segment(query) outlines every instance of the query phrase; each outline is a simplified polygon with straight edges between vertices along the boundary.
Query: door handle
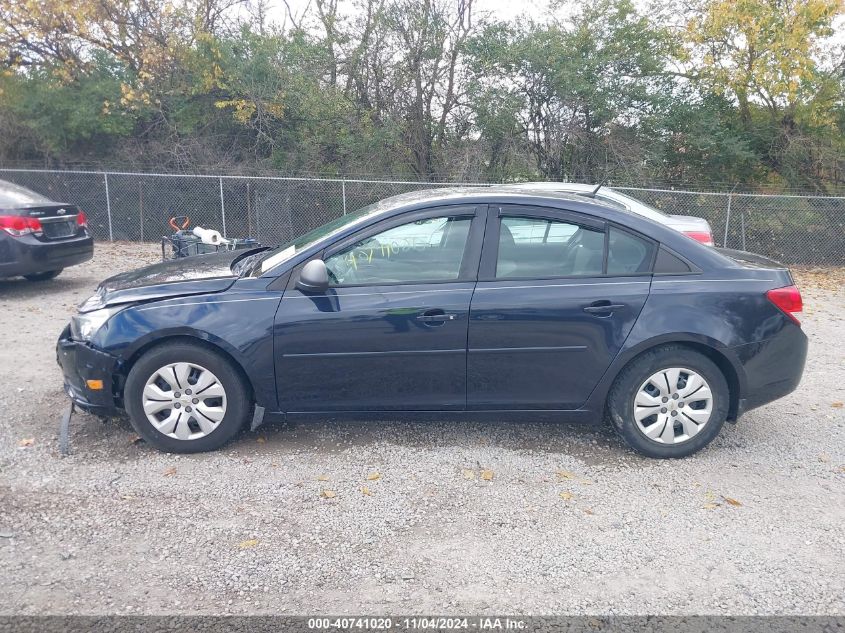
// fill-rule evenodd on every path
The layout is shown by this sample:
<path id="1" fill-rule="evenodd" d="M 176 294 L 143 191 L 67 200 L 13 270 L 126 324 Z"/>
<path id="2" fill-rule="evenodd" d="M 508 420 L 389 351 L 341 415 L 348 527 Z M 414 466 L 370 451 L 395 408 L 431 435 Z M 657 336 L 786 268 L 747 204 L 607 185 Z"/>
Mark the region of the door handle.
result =
<path id="1" fill-rule="evenodd" d="M 430 311 L 415 317 L 420 321 L 427 323 L 449 321 L 457 320 L 458 316 L 457 314 L 445 313 L 441 311 Z"/>
<path id="2" fill-rule="evenodd" d="M 604 303 L 600 302 L 583 307 L 583 311 L 592 314 L 612 313 L 614 310 L 618 310 L 626 307 L 625 304 L 615 304 L 608 302 Z"/>

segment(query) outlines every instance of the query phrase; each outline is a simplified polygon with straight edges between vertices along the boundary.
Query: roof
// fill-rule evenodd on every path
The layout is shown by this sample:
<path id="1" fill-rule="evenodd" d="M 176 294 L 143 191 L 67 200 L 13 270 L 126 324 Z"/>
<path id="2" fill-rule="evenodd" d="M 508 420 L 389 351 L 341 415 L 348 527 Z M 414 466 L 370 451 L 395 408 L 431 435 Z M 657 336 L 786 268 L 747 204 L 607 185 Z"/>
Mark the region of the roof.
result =
<path id="1" fill-rule="evenodd" d="M 576 203 L 592 205 L 606 209 L 617 209 L 612 205 L 608 204 L 599 199 L 588 198 L 577 193 L 570 193 L 550 188 L 531 189 L 530 187 L 497 184 L 486 186 L 445 186 L 413 191 L 389 197 L 375 203 L 370 210 L 371 214 L 386 211 L 402 206 L 429 203 L 437 201 L 487 199 L 492 197 L 504 199 L 512 198 L 516 200 L 530 198 L 571 201 Z M 585 185 L 587 191 L 595 188 Z"/>

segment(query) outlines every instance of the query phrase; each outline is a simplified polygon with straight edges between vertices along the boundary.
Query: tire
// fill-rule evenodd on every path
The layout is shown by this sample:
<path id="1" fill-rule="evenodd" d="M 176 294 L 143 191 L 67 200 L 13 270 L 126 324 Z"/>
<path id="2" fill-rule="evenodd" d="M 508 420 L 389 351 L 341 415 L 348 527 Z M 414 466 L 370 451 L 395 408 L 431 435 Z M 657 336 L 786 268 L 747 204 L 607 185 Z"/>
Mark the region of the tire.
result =
<path id="1" fill-rule="evenodd" d="M 679 458 L 688 456 L 704 448 L 718 435 L 727 417 L 730 399 L 729 387 L 724 375 L 715 363 L 700 353 L 681 345 L 670 345 L 651 350 L 634 359 L 617 377 L 610 391 L 607 402 L 610 420 L 617 432 L 630 447 L 644 455 L 654 458 Z M 700 378 L 704 386 L 698 386 Z M 682 370 L 676 375 L 673 370 Z M 677 384 L 671 389 L 673 380 Z"/>
<path id="2" fill-rule="evenodd" d="M 57 277 L 64 269 L 58 269 L 54 270 L 23 275 L 27 280 L 35 282 L 39 282 L 51 280 Z"/>
<path id="3" fill-rule="evenodd" d="M 128 375 L 124 391 L 124 403 L 134 429 L 147 442 L 162 451 L 173 453 L 194 453 L 216 450 L 231 440 L 244 426 L 252 406 L 250 394 L 244 379 L 230 360 L 202 343 L 179 342 L 156 347 L 147 352 L 137 360 Z M 145 410 L 145 401 L 150 411 L 161 409 L 150 414 L 158 424 L 158 429 Z"/>

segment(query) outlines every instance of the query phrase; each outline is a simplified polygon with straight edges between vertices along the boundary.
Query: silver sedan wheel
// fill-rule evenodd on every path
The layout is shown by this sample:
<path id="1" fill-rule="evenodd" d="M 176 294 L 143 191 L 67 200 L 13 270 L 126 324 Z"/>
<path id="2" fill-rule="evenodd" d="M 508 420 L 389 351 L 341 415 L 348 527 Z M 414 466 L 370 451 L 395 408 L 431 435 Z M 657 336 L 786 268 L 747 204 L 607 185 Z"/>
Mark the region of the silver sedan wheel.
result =
<path id="1" fill-rule="evenodd" d="M 143 391 L 143 408 L 149 422 L 161 433 L 169 437 L 181 440 L 192 440 L 202 438 L 213 432 L 224 418 L 227 406 L 225 389 L 213 373 L 200 365 L 186 362 L 167 364 L 153 373 L 147 381 Z"/>
<path id="2" fill-rule="evenodd" d="M 633 406 L 634 418 L 639 429 L 647 437 L 656 442 L 666 444 L 678 444 L 688 441 L 700 432 L 710 419 L 713 408 L 713 396 L 709 385 L 701 375 L 690 369 L 673 367 L 662 370 L 652 375 L 640 386 L 634 398 Z"/>

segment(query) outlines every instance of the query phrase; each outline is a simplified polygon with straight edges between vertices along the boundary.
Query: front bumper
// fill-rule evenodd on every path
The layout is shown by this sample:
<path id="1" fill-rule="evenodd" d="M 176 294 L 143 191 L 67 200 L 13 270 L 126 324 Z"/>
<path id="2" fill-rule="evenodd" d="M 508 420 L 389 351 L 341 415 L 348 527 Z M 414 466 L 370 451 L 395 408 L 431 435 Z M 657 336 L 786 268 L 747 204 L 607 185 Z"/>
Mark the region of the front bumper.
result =
<path id="1" fill-rule="evenodd" d="M 86 411 L 105 416 L 115 415 L 121 412 L 123 379 L 119 371 L 121 361 L 116 357 L 96 349 L 87 343 L 70 339 L 70 326 L 66 326 L 57 341 L 57 361 L 61 368 L 64 376 L 64 389 L 76 406 Z M 102 380 L 103 389 L 89 389 L 87 380 Z"/>
<path id="2" fill-rule="evenodd" d="M 66 268 L 92 259 L 94 250 L 93 239 L 87 232 L 83 236 L 53 241 L 43 241 L 32 235 L 13 237 L 0 231 L 0 278 L 39 273 Z"/>

